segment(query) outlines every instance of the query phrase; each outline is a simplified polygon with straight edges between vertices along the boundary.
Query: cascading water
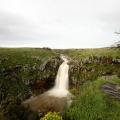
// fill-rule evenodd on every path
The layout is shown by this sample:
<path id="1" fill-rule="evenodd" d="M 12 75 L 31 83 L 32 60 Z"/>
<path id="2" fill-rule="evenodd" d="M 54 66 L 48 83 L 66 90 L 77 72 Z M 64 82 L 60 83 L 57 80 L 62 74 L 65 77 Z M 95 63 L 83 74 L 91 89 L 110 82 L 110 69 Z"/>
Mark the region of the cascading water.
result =
<path id="1" fill-rule="evenodd" d="M 68 91 L 68 73 L 69 67 L 67 63 L 68 61 L 67 60 L 63 62 L 60 66 L 58 70 L 58 71 L 55 82 L 55 87 L 54 85 L 53 89 L 52 89 L 47 92 L 51 95 L 53 95 L 57 97 L 66 97 L 69 92 Z"/>
<path id="2" fill-rule="evenodd" d="M 58 70 L 57 76 L 55 82 L 55 88 L 58 89 L 68 90 L 68 73 L 69 67 L 66 62 L 63 62 L 60 66 Z"/>
<path id="3" fill-rule="evenodd" d="M 68 93 L 69 95 L 68 86 L 68 75 L 69 67 L 68 63 L 67 65 L 68 61 L 65 56 L 62 55 L 61 57 L 64 61 L 60 66 L 58 70 L 58 72 L 55 80 L 55 84 L 53 88 L 43 94 L 37 96 L 33 98 L 28 99 L 30 100 L 25 101 L 22 103 L 25 107 L 29 107 L 31 110 L 36 111 L 42 108 L 47 109 L 45 108 L 50 109 L 57 111 L 58 111 L 64 106 L 65 106 L 67 98 Z"/>

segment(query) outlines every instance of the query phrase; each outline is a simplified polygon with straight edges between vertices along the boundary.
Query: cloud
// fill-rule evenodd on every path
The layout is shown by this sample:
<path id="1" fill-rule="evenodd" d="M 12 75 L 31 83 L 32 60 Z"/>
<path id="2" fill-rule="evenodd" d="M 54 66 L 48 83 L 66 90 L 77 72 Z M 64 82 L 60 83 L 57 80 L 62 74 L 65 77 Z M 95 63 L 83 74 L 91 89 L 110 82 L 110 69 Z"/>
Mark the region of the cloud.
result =
<path id="1" fill-rule="evenodd" d="M 27 28 L 26 23 L 25 25 L 24 20 L 21 16 L 17 15 L 14 15 L 8 12 L 4 11 L 0 11 L 0 39 L 5 39 L 5 40 L 7 39 L 12 40 L 10 39 L 15 39 L 15 38 L 20 36 L 20 32 L 21 34 L 23 30 L 24 32 Z"/>
<path id="2" fill-rule="evenodd" d="M 54 0 L 17 0 L 19 1 L 13 0 L 0 0 L 1 4 L 0 5 L 0 42 L 2 46 L 37 46 L 41 47 L 46 46 L 54 48 L 67 48 L 94 47 L 98 47 L 107 46 L 113 43 L 113 42 L 116 38 L 114 36 L 114 32 L 119 30 L 120 26 L 119 24 L 120 18 L 120 12 L 119 14 L 120 8 L 120 1 L 118 0 L 91 0 L 93 1 L 87 0 L 74 0 L 76 1 L 70 0 L 65 0 L 67 1 L 62 0 L 58 1 Z"/>

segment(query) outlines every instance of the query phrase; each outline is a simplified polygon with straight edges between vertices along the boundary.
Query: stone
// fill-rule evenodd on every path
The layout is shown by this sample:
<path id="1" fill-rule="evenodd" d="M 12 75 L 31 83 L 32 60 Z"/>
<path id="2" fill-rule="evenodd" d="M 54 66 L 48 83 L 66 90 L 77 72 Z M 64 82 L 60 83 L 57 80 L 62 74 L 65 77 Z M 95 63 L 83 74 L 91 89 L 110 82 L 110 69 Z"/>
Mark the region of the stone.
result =
<path id="1" fill-rule="evenodd" d="M 102 85 L 101 89 L 106 93 L 110 95 L 111 96 L 113 96 L 116 100 L 120 101 L 120 86 L 116 84 L 107 83 L 107 84 Z"/>

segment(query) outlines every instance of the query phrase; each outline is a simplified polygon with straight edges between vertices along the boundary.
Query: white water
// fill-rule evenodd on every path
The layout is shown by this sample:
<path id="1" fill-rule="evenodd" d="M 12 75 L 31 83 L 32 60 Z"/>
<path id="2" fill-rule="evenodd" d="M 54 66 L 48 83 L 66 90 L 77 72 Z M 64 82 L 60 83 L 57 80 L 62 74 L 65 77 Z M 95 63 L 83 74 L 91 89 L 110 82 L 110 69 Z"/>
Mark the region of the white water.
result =
<path id="1" fill-rule="evenodd" d="M 69 83 L 68 79 L 68 75 L 69 67 L 67 63 L 68 63 L 68 60 L 63 56 L 60 57 L 65 61 L 60 65 L 60 66 L 58 70 L 58 71 L 55 81 L 55 87 L 54 85 L 53 89 L 52 89 L 47 92 L 50 96 L 51 95 L 58 97 L 66 97 L 67 96 L 69 92 L 68 89 L 68 83 L 69 85 L 68 81 Z"/>

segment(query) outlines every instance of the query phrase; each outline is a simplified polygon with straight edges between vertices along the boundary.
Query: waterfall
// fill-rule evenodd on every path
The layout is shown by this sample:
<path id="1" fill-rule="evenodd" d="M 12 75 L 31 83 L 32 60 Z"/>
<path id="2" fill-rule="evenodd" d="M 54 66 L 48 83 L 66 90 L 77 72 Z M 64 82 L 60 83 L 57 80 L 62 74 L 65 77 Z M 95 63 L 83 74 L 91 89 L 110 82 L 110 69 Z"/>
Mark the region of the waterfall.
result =
<path id="1" fill-rule="evenodd" d="M 55 85 L 52 89 L 48 91 L 48 94 L 51 95 L 58 97 L 66 97 L 69 92 L 68 90 L 68 86 L 69 82 L 68 79 L 68 75 L 69 67 L 67 63 L 68 63 L 68 60 L 63 56 L 60 57 L 65 61 L 59 66 L 59 67 L 55 81 Z"/>
<path id="2" fill-rule="evenodd" d="M 54 87 L 46 92 L 33 98 L 31 98 L 21 103 L 26 107 L 29 107 L 31 110 L 36 111 L 40 110 L 42 108 L 47 109 L 51 109 L 56 111 L 60 111 L 66 104 L 68 94 L 70 94 L 68 90 L 68 74 L 69 68 L 68 61 L 65 56 L 61 56 L 61 57 L 64 61 L 59 67 L 58 71 L 56 76 L 55 83 Z"/>
<path id="3" fill-rule="evenodd" d="M 55 82 L 55 88 L 57 89 L 61 89 L 68 90 L 68 73 L 69 67 L 67 63 L 65 62 L 63 62 L 60 66 L 58 70 L 57 76 Z"/>

